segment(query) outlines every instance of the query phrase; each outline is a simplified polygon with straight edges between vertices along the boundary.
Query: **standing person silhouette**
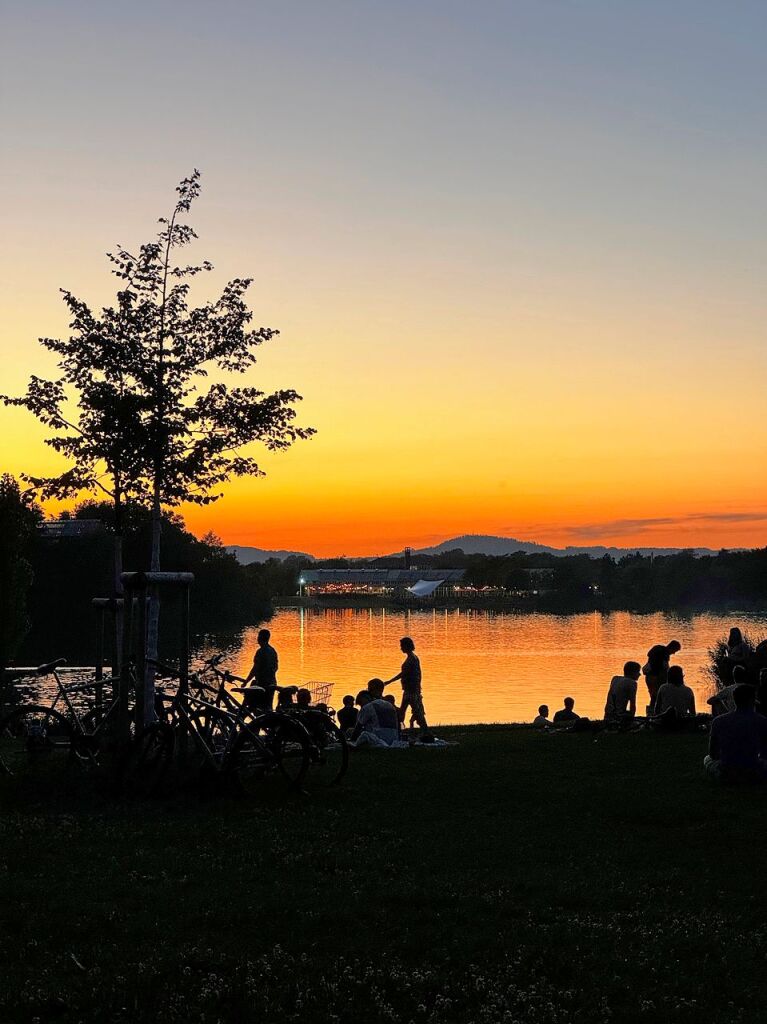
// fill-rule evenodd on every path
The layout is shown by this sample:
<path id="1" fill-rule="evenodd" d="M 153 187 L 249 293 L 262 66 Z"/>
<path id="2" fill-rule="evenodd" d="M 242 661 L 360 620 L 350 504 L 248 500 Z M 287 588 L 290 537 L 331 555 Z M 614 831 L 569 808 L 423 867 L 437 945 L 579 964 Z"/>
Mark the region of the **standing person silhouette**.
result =
<path id="1" fill-rule="evenodd" d="M 273 696 L 276 691 L 277 685 L 278 656 L 276 650 L 270 645 L 271 634 L 268 629 L 261 629 L 257 636 L 258 647 L 253 660 L 253 665 L 245 681 L 245 686 L 253 684 L 264 689 L 264 694 L 254 693 L 246 694 L 245 701 L 249 708 L 267 711 L 272 709 Z"/>
<path id="2" fill-rule="evenodd" d="M 385 681 L 384 686 L 400 680 L 402 685 L 402 702 L 399 709 L 400 719 L 404 722 L 406 711 L 410 706 L 412 718 L 420 727 L 420 737 L 422 742 L 433 742 L 433 737 L 430 732 L 425 716 L 421 687 L 422 677 L 420 661 L 415 652 L 415 644 L 411 637 L 403 637 L 400 641 L 400 649 L 406 656 L 399 673 L 393 677 Z"/>
<path id="3" fill-rule="evenodd" d="M 658 690 L 667 680 L 670 658 L 681 650 L 681 644 L 675 639 L 666 644 L 656 644 L 648 651 L 646 664 L 642 668 L 648 691 L 650 714 L 654 713 Z"/>

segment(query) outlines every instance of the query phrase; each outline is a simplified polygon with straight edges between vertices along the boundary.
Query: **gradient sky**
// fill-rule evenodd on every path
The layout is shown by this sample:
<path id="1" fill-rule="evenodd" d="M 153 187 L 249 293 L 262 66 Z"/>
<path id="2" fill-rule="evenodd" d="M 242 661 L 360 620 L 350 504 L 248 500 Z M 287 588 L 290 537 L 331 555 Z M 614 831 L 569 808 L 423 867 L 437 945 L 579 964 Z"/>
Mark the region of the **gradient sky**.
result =
<path id="1" fill-rule="evenodd" d="M 131 246 L 151 236 L 178 180 L 196 166 L 203 170 L 203 193 L 192 220 L 201 237 L 195 252 L 217 266 L 205 287 L 239 274 L 255 277 L 251 298 L 257 322 L 280 328 L 282 337 L 264 348 L 251 380 L 264 388 L 294 387 L 305 396 L 300 418 L 319 430 L 316 439 L 262 460 L 268 479 L 233 482 L 218 505 L 183 511 L 195 533 L 212 528 L 227 542 L 337 554 L 376 553 L 471 532 L 499 533 L 551 543 L 763 545 L 767 542 L 767 287 L 767 6 L 764 2 L 408 0 L 293 2 L 6 2 L 2 14 L 2 233 L 2 391 L 22 391 L 29 372 L 53 373 L 53 362 L 34 339 L 67 330 L 59 286 L 99 304 L 116 291 L 103 253 L 118 242 Z M 0 409 L 1 469 L 42 473 L 60 465 L 28 413 Z"/>

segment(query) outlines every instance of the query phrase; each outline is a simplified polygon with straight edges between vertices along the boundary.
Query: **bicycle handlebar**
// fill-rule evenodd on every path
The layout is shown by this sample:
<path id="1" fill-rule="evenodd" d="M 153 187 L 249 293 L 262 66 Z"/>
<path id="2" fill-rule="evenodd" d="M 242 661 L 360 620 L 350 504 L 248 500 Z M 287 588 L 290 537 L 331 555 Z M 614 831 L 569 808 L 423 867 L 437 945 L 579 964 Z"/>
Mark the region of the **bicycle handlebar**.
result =
<path id="1" fill-rule="evenodd" d="M 180 674 L 178 670 L 156 659 L 150 658 L 146 658 L 146 662 L 154 666 L 162 674 L 172 677 L 178 678 Z"/>
<path id="2" fill-rule="evenodd" d="M 37 667 L 35 671 L 37 675 L 46 675 L 50 674 L 58 667 L 66 664 L 66 658 L 59 658 L 51 662 L 43 664 Z"/>

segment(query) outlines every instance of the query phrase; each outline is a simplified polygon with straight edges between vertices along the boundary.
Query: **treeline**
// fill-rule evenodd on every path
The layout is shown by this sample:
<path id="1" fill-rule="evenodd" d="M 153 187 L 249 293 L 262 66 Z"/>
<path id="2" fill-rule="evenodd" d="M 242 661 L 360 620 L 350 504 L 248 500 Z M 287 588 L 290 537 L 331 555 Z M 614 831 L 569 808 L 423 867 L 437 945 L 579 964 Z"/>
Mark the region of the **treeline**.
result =
<path id="1" fill-rule="evenodd" d="M 767 548 L 748 551 L 723 551 L 714 556 L 697 557 L 690 552 L 653 557 L 631 554 L 617 560 L 609 556 L 597 559 L 582 555 L 560 557 L 546 554 L 513 554 L 504 556 L 466 555 L 460 548 L 434 556 L 414 555 L 414 564 L 423 569 L 465 568 L 465 583 L 478 587 L 494 587 L 510 592 L 540 591 L 535 597 L 535 608 L 546 611 L 571 612 L 597 609 L 647 611 L 670 609 L 705 610 L 767 610 Z M 402 557 L 370 559 L 330 559 L 312 562 L 296 556 L 281 562 L 269 562 L 261 567 L 268 591 L 274 594 L 294 594 L 301 570 L 307 568 L 402 568 Z"/>
<path id="2" fill-rule="evenodd" d="M 0 644 L 0 658 L 7 663 L 34 663 L 63 655 L 71 662 L 91 661 L 95 653 L 96 618 L 91 599 L 114 595 L 114 555 L 113 508 L 110 503 L 87 502 L 77 507 L 68 519 L 97 521 L 103 525 L 78 536 L 51 537 L 39 528 L 44 518 L 37 507 L 22 499 L 10 480 L 6 480 L 6 493 L 0 496 L 0 521 L 5 528 L 0 553 L 6 573 L 2 585 L 2 605 L 5 613 Z M 162 532 L 163 570 L 194 572 L 195 580 L 191 595 L 191 621 L 194 632 L 229 632 L 269 617 L 271 613 L 269 573 L 265 566 L 242 566 L 213 534 L 199 540 L 186 529 L 182 517 L 172 513 L 164 516 Z M 123 540 L 123 565 L 126 572 L 148 568 L 151 546 L 151 516 L 147 510 L 133 506 L 126 509 Z M 163 601 L 163 636 L 168 647 L 178 635 L 181 609 L 170 595 Z"/>

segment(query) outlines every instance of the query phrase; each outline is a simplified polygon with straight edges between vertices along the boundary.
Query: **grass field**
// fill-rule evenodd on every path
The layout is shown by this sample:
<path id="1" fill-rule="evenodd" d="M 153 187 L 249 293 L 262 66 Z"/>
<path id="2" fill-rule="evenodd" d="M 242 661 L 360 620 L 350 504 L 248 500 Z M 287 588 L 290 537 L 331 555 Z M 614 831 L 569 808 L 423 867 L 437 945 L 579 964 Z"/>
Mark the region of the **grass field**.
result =
<path id="1" fill-rule="evenodd" d="M 483 1022 L 759 1021 L 767 1011 L 764 979 L 767 927 L 764 897 L 767 792 L 709 785 L 700 772 L 704 736 L 540 734 L 525 729 L 476 727 L 443 731 L 459 746 L 398 752 L 358 752 L 342 787 L 285 802 L 266 790 L 262 801 L 181 799 L 147 804 L 114 803 L 61 780 L 55 795 L 32 807 L 15 805 L 6 780 L 0 826 L 0 1021 L 200 1021 Z"/>

